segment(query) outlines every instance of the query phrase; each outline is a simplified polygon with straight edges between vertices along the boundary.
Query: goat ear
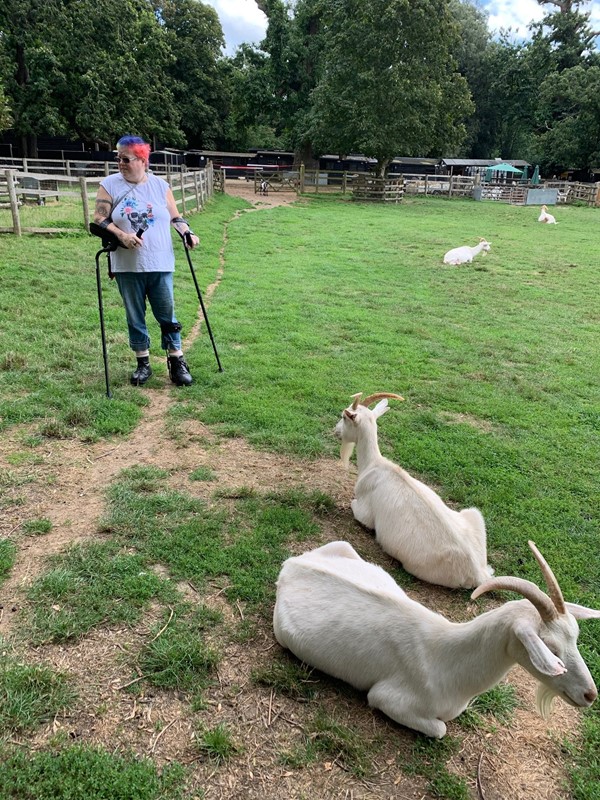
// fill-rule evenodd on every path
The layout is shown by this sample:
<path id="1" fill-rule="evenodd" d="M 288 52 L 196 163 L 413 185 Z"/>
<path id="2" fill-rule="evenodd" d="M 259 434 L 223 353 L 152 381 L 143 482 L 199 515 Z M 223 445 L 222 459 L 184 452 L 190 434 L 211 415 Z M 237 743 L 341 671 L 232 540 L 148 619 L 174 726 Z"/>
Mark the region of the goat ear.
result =
<path id="1" fill-rule="evenodd" d="M 378 418 L 389 410 L 387 397 L 377 403 L 377 404 L 372 410 L 372 412 L 375 416 L 375 418 Z"/>
<path id="2" fill-rule="evenodd" d="M 554 655 L 541 639 L 533 626 L 526 621 L 516 625 L 514 629 L 515 634 L 525 648 L 533 666 L 539 673 L 549 676 L 558 676 L 567 672 L 565 665 L 558 657 Z"/>
<path id="3" fill-rule="evenodd" d="M 596 619 L 600 618 L 600 611 L 576 604 L 567 602 L 565 604 L 567 611 L 571 613 L 575 618 L 580 620 L 591 619 Z"/>

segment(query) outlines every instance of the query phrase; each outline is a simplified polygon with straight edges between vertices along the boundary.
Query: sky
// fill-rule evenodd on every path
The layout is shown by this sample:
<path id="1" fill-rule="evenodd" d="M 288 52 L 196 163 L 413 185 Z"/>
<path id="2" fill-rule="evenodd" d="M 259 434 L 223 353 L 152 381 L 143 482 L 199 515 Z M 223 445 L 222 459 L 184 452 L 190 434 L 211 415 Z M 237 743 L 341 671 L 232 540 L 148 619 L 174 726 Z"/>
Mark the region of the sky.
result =
<path id="1" fill-rule="evenodd" d="M 255 0 L 202 0 L 207 4 L 215 8 L 219 16 L 226 42 L 225 54 L 233 55 L 238 45 L 244 42 L 258 44 L 264 37 L 267 25 L 267 18 L 257 7 Z M 527 25 L 532 21 L 538 21 L 547 13 L 553 10 L 551 6 L 546 6 L 547 11 L 534 0 L 480 0 L 476 4 L 488 12 L 490 31 L 511 28 L 515 39 L 528 37 Z M 600 3 L 595 0 L 584 5 L 583 10 L 592 12 L 591 23 L 595 30 L 600 30 Z"/>

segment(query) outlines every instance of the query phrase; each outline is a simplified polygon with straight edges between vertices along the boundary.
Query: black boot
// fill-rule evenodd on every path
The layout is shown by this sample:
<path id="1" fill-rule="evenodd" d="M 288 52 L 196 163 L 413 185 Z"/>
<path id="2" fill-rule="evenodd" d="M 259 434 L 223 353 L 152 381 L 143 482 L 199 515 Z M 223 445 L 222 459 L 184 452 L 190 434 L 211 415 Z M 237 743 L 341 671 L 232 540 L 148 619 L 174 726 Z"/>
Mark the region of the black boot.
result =
<path id="1" fill-rule="evenodd" d="M 191 374 L 189 373 L 188 366 L 184 359 L 183 355 L 178 356 L 168 356 L 167 360 L 168 364 L 169 374 L 172 382 L 179 386 L 188 386 L 192 384 L 193 380 Z"/>
<path id="2" fill-rule="evenodd" d="M 131 384 L 139 386 L 145 384 L 152 374 L 152 370 L 150 364 L 149 357 L 137 357 L 137 367 L 131 376 Z"/>

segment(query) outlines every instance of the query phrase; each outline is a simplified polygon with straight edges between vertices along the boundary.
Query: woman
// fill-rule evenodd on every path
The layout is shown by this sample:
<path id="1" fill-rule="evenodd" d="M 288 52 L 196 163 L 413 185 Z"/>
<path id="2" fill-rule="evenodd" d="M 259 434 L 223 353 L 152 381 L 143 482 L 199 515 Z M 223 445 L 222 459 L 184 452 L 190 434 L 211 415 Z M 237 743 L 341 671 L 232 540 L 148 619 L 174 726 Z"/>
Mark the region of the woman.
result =
<path id="1" fill-rule="evenodd" d="M 170 230 L 170 223 L 182 234 L 186 234 L 186 246 L 195 247 L 199 242 L 186 221 L 180 217 L 173 194 L 167 182 L 148 172 L 150 145 L 138 136 L 124 136 L 117 143 L 117 160 L 120 171 L 103 179 L 98 190 L 93 221 L 120 239 L 121 246 L 111 255 L 111 264 L 125 308 L 129 334 L 129 343 L 137 358 L 137 366 L 131 377 L 131 384 L 144 385 L 152 374 L 149 357 L 150 339 L 146 324 L 146 297 L 161 329 L 161 343 L 167 354 L 167 362 L 171 381 L 179 386 L 187 386 L 193 382 L 181 349 L 181 327 L 174 314 L 173 279 L 175 260 Z"/>

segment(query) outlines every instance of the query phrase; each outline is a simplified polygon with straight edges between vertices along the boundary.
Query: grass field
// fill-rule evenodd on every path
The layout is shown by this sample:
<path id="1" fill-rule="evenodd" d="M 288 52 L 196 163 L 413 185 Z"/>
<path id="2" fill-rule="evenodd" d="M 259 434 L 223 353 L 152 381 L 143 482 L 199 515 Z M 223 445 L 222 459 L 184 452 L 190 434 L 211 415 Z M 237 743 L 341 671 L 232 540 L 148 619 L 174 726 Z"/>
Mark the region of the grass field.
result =
<path id="1" fill-rule="evenodd" d="M 436 488 L 449 505 L 479 507 L 487 522 L 489 560 L 497 573 L 541 581 L 526 542 L 533 539 L 551 565 L 568 600 L 600 608 L 599 492 L 600 458 L 600 305 L 596 240 L 600 210 L 581 207 L 558 207 L 556 227 L 537 224 L 538 209 L 464 200 L 410 199 L 395 207 L 366 206 L 335 198 L 316 197 L 298 204 L 232 217 L 244 202 L 221 195 L 192 221 L 203 242 L 192 256 L 202 289 L 215 280 L 226 226 L 223 272 L 208 311 L 224 371 L 218 373 L 208 336 L 200 336 L 186 355 L 196 382 L 188 391 L 174 391 L 168 424 L 174 432 L 187 420 L 199 420 L 220 437 L 242 437 L 257 449 L 302 459 L 336 458 L 338 444 L 330 432 L 354 392 L 390 391 L 405 396 L 380 422 L 381 451 Z M 195 616 L 177 595 L 173 581 L 188 580 L 199 586 L 210 576 L 228 575 L 228 601 L 244 600 L 258 620 L 268 620 L 273 598 L 273 580 L 291 545 L 318 537 L 320 515 L 329 513 L 325 486 L 323 496 L 240 497 L 236 513 L 216 493 L 211 509 L 197 505 L 184 494 L 165 494 L 159 474 L 139 472 L 122 476 L 111 491 L 101 551 L 83 548 L 60 557 L 30 590 L 28 638 L 34 643 L 70 641 L 103 624 L 134 623 L 151 602 L 176 609 L 181 622 L 162 653 L 149 648 L 139 655 L 144 674 L 179 685 L 166 668 L 184 642 L 204 637 L 220 620 Z M 144 412 L 146 394 L 127 384 L 133 361 L 116 286 L 102 276 L 113 400 L 105 398 L 94 268 L 97 241 L 77 230 L 58 238 L 0 236 L 0 432 L 11 445 L 9 467 L 0 479 L 4 490 L 35 480 L 36 458 L 48 440 L 117 441 L 134 429 Z M 597 707 L 583 715 L 583 736 L 565 746 L 573 799 L 600 799 L 600 720 Z M 196 319 L 197 300 L 183 252 L 178 251 L 175 303 L 186 335 Z M 219 657 L 207 644 L 180 670 L 181 687 L 204 686 Z M 460 268 L 442 265 L 444 251 L 462 244 L 475 244 L 481 236 L 492 243 L 490 254 Z M 600 622 L 581 624 L 580 649 L 598 684 L 600 680 Z M 176 796 L 175 773 L 159 780 L 147 764 L 139 765 L 140 797 Z M 221 758 L 238 752 L 224 729 L 198 733 L 203 748 Z M 23 531 L 0 540 L 0 583 L 9 575 Z M 428 790 L 438 797 L 466 798 L 464 786 L 442 781 L 444 756 Z M 35 770 L 5 743 L 3 760 L 27 784 Z M 44 674 L 45 696 L 54 711 L 68 694 Z M 101 753 L 74 752 L 73 769 L 82 761 L 108 771 Z M 148 564 L 164 563 L 172 579 L 140 579 Z M 47 519 L 29 519 L 28 536 L 47 535 L 51 525 Z M 34 724 L 6 722 L 6 739 Z M 11 654 L 0 675 L 21 676 Z M 120 597 L 120 583 L 129 589 L 116 604 L 100 605 L 100 599 Z M 187 544 L 202 519 L 194 557 Z M 236 525 L 248 532 L 250 547 L 235 538 Z M 43 610 L 59 602 L 62 610 L 50 620 Z M 191 480 L 213 481 L 210 470 L 199 471 Z M 153 354 L 160 342 L 158 327 L 152 322 Z"/>

